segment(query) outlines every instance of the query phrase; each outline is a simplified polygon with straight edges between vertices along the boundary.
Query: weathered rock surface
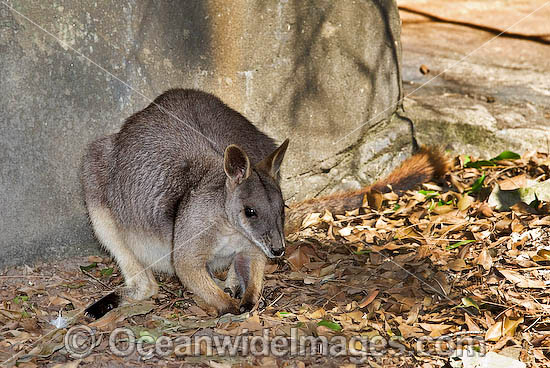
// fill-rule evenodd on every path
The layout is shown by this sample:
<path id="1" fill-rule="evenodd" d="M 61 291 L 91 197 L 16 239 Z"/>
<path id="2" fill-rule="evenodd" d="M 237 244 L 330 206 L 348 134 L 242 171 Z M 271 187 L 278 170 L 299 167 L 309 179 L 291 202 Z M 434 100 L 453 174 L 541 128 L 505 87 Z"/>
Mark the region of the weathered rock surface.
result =
<path id="1" fill-rule="evenodd" d="M 213 92 L 278 140 L 291 138 L 291 145 L 284 169 L 286 197 L 298 199 L 327 191 L 336 185 L 352 188 L 370 180 L 397 160 L 392 150 L 404 156 L 409 142 L 407 125 L 400 121 L 385 122 L 392 113 L 399 96 L 399 76 L 397 64 L 400 54 L 398 13 L 394 1 L 315 1 L 311 0 L 175 1 L 80 2 L 62 1 L 15 0 L 0 6 L 0 168 L 0 206 L 3 210 L 0 222 L 0 266 L 43 258 L 61 257 L 93 249 L 89 244 L 95 244 L 81 200 L 77 176 L 79 162 L 85 146 L 95 138 L 116 131 L 126 117 L 144 107 L 157 95 L 171 87 L 193 87 Z"/>
<path id="2" fill-rule="evenodd" d="M 514 150 L 522 155 L 525 151 L 536 150 L 548 152 L 550 135 L 550 20 L 550 5 L 543 0 L 530 1 L 522 0 L 509 3 L 478 1 L 455 1 L 450 7 L 448 2 L 440 0 L 403 0 L 399 2 L 403 24 L 402 36 L 403 50 L 403 74 L 406 112 L 415 122 L 420 142 L 440 144 L 455 152 L 490 158 L 504 150 Z M 431 72 L 424 75 L 419 71 L 420 65 L 426 65 Z M 502 30 L 507 32 L 497 37 Z"/>

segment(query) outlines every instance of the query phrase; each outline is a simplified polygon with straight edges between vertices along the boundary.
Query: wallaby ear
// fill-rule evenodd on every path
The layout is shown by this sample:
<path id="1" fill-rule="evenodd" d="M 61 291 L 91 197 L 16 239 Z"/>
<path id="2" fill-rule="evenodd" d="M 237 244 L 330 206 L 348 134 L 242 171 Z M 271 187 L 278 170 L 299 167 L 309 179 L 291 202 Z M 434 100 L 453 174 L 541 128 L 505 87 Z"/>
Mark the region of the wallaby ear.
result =
<path id="1" fill-rule="evenodd" d="M 231 180 L 237 184 L 242 183 L 250 174 L 250 163 L 249 159 L 247 155 L 241 148 L 236 145 L 230 145 L 225 149 L 224 158 L 224 170 L 226 174 Z"/>
<path id="2" fill-rule="evenodd" d="M 277 177 L 283 159 L 289 144 L 289 139 L 287 138 L 279 147 L 268 156 L 258 163 L 256 167 L 268 173 L 273 177 Z"/>

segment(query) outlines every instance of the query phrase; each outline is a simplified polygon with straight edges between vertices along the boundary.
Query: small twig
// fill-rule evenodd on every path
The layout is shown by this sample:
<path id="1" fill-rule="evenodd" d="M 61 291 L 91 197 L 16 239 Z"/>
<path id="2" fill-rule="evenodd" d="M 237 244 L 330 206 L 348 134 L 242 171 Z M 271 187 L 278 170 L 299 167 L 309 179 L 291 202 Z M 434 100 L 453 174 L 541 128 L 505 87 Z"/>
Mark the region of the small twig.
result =
<path id="1" fill-rule="evenodd" d="M 540 321 L 541 317 L 539 316 L 532 324 L 527 327 L 524 331 L 525 332 L 527 331 L 535 325 Z"/>
<path id="2" fill-rule="evenodd" d="M 475 335 L 484 334 L 487 332 L 485 331 L 461 331 L 453 333 L 444 335 L 437 337 L 429 337 L 429 340 L 433 341 L 435 340 L 447 338 L 450 338 L 458 336 L 468 335 L 475 334 Z"/>
<path id="3" fill-rule="evenodd" d="M 281 293 L 279 296 L 268 305 L 264 308 L 261 310 L 257 312 L 260 314 L 261 314 L 268 308 L 272 306 L 280 300 L 284 295 L 284 293 Z"/>
<path id="4" fill-rule="evenodd" d="M 497 320 L 499 319 L 501 315 L 502 315 L 508 311 L 514 308 L 515 307 L 517 306 L 514 305 L 512 306 L 507 306 L 507 308 L 498 314 L 494 319 Z"/>
<path id="5" fill-rule="evenodd" d="M 510 308 L 510 306 L 499 303 L 494 302 L 490 301 L 488 301 L 481 299 L 483 300 L 480 300 L 482 303 L 489 304 L 505 308 Z"/>
<path id="6" fill-rule="evenodd" d="M 325 303 L 324 303 L 322 308 L 325 308 L 325 306 L 339 295 L 345 292 L 343 291 L 341 291 L 337 293 L 325 301 Z"/>
<path id="7" fill-rule="evenodd" d="M 164 291 L 173 296 L 177 298 L 180 298 L 180 296 L 176 294 L 176 293 L 172 291 L 167 288 L 166 287 L 164 284 L 159 284 L 160 288 Z"/>
<path id="8" fill-rule="evenodd" d="M 106 284 L 91 274 L 87 271 L 81 268 L 81 272 L 85 274 L 87 276 L 94 280 L 100 284 L 105 288 L 109 290 L 113 290 L 114 289 L 110 286 Z"/>

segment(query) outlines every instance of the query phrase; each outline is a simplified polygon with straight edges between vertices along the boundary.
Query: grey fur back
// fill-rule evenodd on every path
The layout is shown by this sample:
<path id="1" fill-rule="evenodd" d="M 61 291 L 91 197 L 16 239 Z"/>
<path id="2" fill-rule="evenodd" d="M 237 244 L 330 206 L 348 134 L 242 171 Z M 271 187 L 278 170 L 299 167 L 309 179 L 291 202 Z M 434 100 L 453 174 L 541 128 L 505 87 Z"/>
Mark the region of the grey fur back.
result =
<path id="1" fill-rule="evenodd" d="M 126 120 L 119 133 L 99 139 L 90 145 L 82 165 L 81 179 L 88 205 L 102 205 L 108 207 L 121 225 L 154 232 L 171 233 L 178 207 L 185 204 L 190 193 L 200 191 L 218 192 L 222 204 L 226 176 L 223 169 L 223 152 L 228 145 L 236 144 L 245 150 L 253 166 L 277 148 L 272 139 L 260 131 L 239 113 L 231 109 L 215 96 L 200 91 L 185 89 L 173 89 L 164 93 L 146 108 Z"/>

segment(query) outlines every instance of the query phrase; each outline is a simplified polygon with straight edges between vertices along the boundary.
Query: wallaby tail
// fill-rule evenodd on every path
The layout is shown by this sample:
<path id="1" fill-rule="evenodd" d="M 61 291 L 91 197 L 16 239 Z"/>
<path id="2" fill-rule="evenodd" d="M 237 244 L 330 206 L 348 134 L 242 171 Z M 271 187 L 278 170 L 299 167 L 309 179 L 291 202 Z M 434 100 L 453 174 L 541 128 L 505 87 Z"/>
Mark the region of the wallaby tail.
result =
<path id="1" fill-rule="evenodd" d="M 447 156 L 438 148 L 425 146 L 421 146 L 417 153 L 405 160 L 399 167 L 394 170 L 385 178 L 374 183 L 369 189 L 384 193 L 388 192 L 391 190 L 399 194 L 404 191 L 412 189 L 417 186 L 438 177 L 444 176 L 448 171 L 450 167 L 450 162 Z"/>
<path id="2" fill-rule="evenodd" d="M 299 230 L 304 216 L 310 213 L 321 212 L 326 209 L 333 213 L 340 213 L 358 208 L 363 205 L 364 198 L 374 192 L 385 193 L 392 191 L 400 194 L 430 180 L 445 175 L 448 171 L 450 167 L 450 160 L 440 149 L 433 147 L 421 146 L 415 154 L 404 161 L 399 167 L 394 170 L 385 178 L 376 182 L 372 185 L 356 191 L 338 193 L 325 197 L 308 200 L 291 205 L 286 214 L 285 229 L 285 234 L 290 234 Z"/>

